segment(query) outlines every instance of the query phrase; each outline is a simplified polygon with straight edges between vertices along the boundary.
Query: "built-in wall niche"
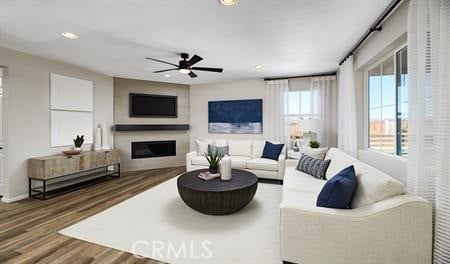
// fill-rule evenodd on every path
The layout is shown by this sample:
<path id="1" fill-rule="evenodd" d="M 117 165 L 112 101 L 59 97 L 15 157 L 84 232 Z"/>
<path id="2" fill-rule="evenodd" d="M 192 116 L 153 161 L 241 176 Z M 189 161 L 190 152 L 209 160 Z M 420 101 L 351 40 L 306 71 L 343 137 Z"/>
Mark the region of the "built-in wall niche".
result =
<path id="1" fill-rule="evenodd" d="M 51 147 L 68 146 L 73 145 L 73 138 L 77 135 L 84 135 L 85 139 L 85 144 L 93 144 L 93 82 L 72 77 L 62 75 L 54 73 L 50 73 L 50 101 Z"/>

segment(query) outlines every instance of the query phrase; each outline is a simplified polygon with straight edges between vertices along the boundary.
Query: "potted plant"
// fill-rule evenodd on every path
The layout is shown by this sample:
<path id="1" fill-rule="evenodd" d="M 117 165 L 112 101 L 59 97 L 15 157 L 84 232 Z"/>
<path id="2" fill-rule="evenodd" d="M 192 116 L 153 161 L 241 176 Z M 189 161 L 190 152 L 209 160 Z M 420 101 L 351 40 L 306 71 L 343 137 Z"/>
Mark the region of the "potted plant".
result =
<path id="1" fill-rule="evenodd" d="M 317 141 L 310 141 L 309 144 L 310 147 L 313 148 L 320 148 L 321 144 Z"/>
<path id="2" fill-rule="evenodd" d="M 79 150 L 79 151 L 83 150 L 81 148 L 84 142 L 84 135 L 79 136 L 78 134 L 77 136 L 74 140 L 73 138 L 74 146 L 74 150 Z"/>
<path id="3" fill-rule="evenodd" d="M 223 157 L 223 155 L 219 153 L 220 152 L 216 149 L 217 150 L 211 150 L 211 148 L 208 148 L 208 151 L 202 155 L 207 159 L 207 160 L 209 164 L 209 172 L 212 174 L 217 174 L 219 165 L 220 162 Z"/>

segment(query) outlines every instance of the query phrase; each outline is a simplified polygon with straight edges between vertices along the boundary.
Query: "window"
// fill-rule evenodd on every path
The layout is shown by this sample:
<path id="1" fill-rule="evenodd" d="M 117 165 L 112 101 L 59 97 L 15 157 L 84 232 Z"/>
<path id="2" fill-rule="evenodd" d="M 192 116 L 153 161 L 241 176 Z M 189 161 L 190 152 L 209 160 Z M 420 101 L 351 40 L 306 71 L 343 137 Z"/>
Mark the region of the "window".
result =
<path id="1" fill-rule="evenodd" d="M 316 95 L 317 91 L 305 90 L 299 90 L 297 91 L 290 91 L 288 97 L 288 115 L 290 134 L 291 139 L 296 139 L 303 138 L 303 133 L 310 131 L 309 124 L 306 120 L 316 119 L 320 119 L 319 109 L 319 104 L 313 102 L 319 97 Z"/>
<path id="2" fill-rule="evenodd" d="M 403 48 L 368 71 L 368 85 L 369 105 L 368 109 L 369 119 L 369 148 L 381 151 L 386 153 L 406 156 L 408 148 L 407 144 L 408 126 L 408 100 L 407 77 L 407 47 Z"/>

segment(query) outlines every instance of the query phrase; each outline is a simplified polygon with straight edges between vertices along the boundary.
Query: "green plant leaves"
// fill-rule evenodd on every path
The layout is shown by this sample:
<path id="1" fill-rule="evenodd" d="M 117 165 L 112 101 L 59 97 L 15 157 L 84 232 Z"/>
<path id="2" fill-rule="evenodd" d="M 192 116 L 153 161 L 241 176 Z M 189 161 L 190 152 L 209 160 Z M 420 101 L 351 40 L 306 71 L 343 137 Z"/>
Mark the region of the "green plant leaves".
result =
<path id="1" fill-rule="evenodd" d="M 218 167 L 218 166 L 220 162 L 223 157 L 223 155 L 219 153 L 220 152 L 216 149 L 217 150 L 213 151 L 209 148 L 208 147 L 208 151 L 203 154 L 203 155 L 207 160 L 211 167 Z"/>

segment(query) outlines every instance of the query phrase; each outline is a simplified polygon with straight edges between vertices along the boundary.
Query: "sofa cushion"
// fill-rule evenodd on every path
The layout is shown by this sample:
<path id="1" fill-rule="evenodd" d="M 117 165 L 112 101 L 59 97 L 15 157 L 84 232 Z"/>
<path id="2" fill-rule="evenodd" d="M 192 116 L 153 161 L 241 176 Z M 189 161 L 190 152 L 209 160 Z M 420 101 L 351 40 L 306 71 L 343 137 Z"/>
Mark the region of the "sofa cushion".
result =
<path id="1" fill-rule="evenodd" d="M 304 154 L 302 154 L 301 158 L 300 158 L 297 166 L 297 170 L 310 174 L 310 175 L 319 179 L 325 179 L 325 175 L 328 167 L 330 163 L 330 160 L 323 160 L 314 158 Z"/>
<path id="2" fill-rule="evenodd" d="M 231 164 L 232 168 L 241 169 L 242 169 L 246 168 L 247 164 L 247 163 L 250 159 L 250 157 L 246 156 L 230 156 L 231 160 Z"/>
<path id="3" fill-rule="evenodd" d="M 259 141 L 253 141 L 252 144 L 252 152 L 251 157 L 254 158 L 260 158 L 262 157 L 265 144 L 265 141 L 261 140 Z"/>
<path id="4" fill-rule="evenodd" d="M 330 179 L 339 172 L 345 168 L 349 167 L 350 165 L 354 165 L 352 164 L 358 160 L 355 158 L 335 148 L 330 148 L 330 150 L 328 150 L 326 157 L 325 155 L 325 160 L 331 160 L 331 161 L 326 172 L 326 179 Z"/>
<path id="5" fill-rule="evenodd" d="M 294 167 L 286 167 L 283 182 L 283 189 L 312 193 L 317 195 L 325 185 L 326 181 L 315 178 L 310 175 L 303 172 L 299 171 Z"/>
<path id="6" fill-rule="evenodd" d="M 251 157 L 252 147 L 252 141 L 250 140 L 228 140 L 229 152 L 230 156 L 244 156 Z"/>
<path id="7" fill-rule="evenodd" d="M 209 164 L 207 160 L 204 156 L 195 156 L 197 157 L 192 157 L 191 159 L 191 163 L 192 165 L 209 166 Z"/>
<path id="8" fill-rule="evenodd" d="M 299 152 L 299 154 L 300 158 L 302 154 L 304 154 L 314 158 L 323 160 L 327 152 L 328 148 L 324 147 L 325 148 L 314 148 L 308 147 L 304 146 L 306 147 L 300 147 Z"/>
<path id="9" fill-rule="evenodd" d="M 247 168 L 250 169 L 261 170 L 274 171 L 278 171 L 279 167 L 279 165 L 277 161 L 269 159 L 261 158 L 256 158 L 249 160 L 247 163 Z"/>
<path id="10" fill-rule="evenodd" d="M 334 208 L 341 209 L 345 209 L 349 208 L 352 198 L 356 188 L 356 178 L 354 168 L 353 166 L 349 166 L 341 171 L 326 183 L 323 187 L 318 196 L 317 201 L 317 206 L 320 207 Z"/>
<path id="11" fill-rule="evenodd" d="M 356 176 L 357 182 L 357 187 L 351 203 L 351 208 L 356 208 L 364 206 L 395 196 L 405 193 L 405 188 L 403 184 L 398 181 L 385 173 L 378 170 L 360 161 L 356 161 L 353 165 L 355 169 Z"/>
<path id="12" fill-rule="evenodd" d="M 282 151 L 284 147 L 284 144 L 275 144 L 268 141 L 266 141 L 263 152 L 262 158 L 272 159 L 274 160 L 278 160 L 278 158 Z"/>
<path id="13" fill-rule="evenodd" d="M 197 155 L 200 156 L 207 152 L 208 148 L 208 145 L 213 143 L 213 141 L 211 140 L 205 139 L 207 140 L 195 140 L 195 142 L 197 149 Z"/>
<path id="14" fill-rule="evenodd" d="M 304 209 L 312 208 L 316 208 L 317 193 L 301 192 L 293 190 L 285 189 L 283 189 L 282 194 L 282 202 L 283 206 L 296 208 L 306 208 Z"/>

